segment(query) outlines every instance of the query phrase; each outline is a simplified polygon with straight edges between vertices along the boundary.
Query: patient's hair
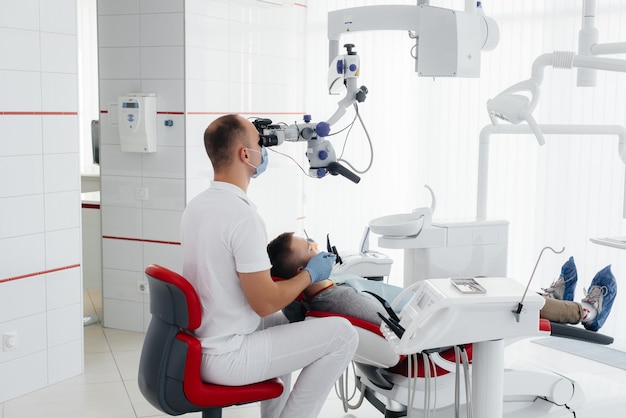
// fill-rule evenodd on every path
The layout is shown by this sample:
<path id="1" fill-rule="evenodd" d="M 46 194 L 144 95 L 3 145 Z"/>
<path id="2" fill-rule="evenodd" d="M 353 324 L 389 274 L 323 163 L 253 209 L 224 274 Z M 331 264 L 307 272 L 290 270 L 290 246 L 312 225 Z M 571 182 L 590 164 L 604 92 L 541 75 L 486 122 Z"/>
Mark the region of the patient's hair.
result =
<path id="1" fill-rule="evenodd" d="M 284 232 L 272 240 L 267 246 L 267 251 L 272 265 L 271 272 L 270 270 L 272 276 L 284 279 L 289 279 L 296 275 L 298 267 L 300 267 L 299 262 L 290 247 L 294 232 Z"/>

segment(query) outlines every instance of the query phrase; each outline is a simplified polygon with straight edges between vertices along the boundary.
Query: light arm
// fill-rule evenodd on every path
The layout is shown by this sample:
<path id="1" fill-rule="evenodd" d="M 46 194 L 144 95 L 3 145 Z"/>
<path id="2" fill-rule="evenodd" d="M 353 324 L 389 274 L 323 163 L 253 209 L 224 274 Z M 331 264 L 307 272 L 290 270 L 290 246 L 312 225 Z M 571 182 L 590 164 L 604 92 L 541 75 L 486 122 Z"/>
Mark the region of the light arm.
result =
<path id="1" fill-rule="evenodd" d="M 593 69 L 600 70 L 622 72 L 626 72 L 626 60 L 622 59 L 608 58 L 575 54 L 569 51 L 555 51 L 552 53 L 542 54 L 533 62 L 532 69 L 532 74 L 531 78 L 539 85 L 543 82 L 544 69 L 549 66 L 556 68 L 570 69 L 575 68 Z"/>
<path id="2" fill-rule="evenodd" d="M 477 190 L 477 220 L 487 220 L 488 180 L 489 156 L 490 138 L 492 135 L 513 134 L 525 135 L 534 133 L 529 126 L 523 125 L 487 125 L 480 131 L 479 142 L 478 179 Z M 618 152 L 621 159 L 624 163 L 626 168 L 626 128 L 618 125 L 538 125 L 542 133 L 553 135 L 613 135 L 618 137 Z M 626 176 L 625 174 L 624 187 L 625 189 L 623 207 L 623 218 L 626 218 Z"/>

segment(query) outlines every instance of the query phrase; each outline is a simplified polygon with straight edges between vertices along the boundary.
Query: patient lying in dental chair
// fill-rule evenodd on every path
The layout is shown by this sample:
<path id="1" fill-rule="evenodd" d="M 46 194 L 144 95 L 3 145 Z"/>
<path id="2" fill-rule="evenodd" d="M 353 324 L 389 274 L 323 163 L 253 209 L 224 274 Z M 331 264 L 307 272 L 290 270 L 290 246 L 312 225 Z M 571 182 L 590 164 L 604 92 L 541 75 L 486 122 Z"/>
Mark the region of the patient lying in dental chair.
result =
<path id="1" fill-rule="evenodd" d="M 597 273 L 580 303 L 572 301 L 577 280 L 577 270 L 572 256 L 563 266 L 559 278 L 541 293 L 547 300 L 540 313 L 541 318 L 558 323 L 576 324 L 581 323 L 587 330 L 598 331 L 606 321 L 617 293 L 617 285 L 609 265 Z M 380 324 L 381 320 L 377 313 L 387 315 L 381 303 L 359 292 L 355 288 L 335 283 L 331 278 L 310 285 L 303 293 L 301 299 L 287 306 L 283 311 L 291 322 L 303 320 L 307 310 L 329 312 L 358 318 L 371 323 Z M 296 236 L 290 231 L 278 236 L 268 244 L 267 249 L 272 266 L 271 275 L 278 278 L 293 277 L 303 269 L 314 255 L 319 252 L 316 243 L 305 238 Z M 379 282 L 374 282 L 385 299 L 390 301 L 401 292 L 401 288 Z"/>

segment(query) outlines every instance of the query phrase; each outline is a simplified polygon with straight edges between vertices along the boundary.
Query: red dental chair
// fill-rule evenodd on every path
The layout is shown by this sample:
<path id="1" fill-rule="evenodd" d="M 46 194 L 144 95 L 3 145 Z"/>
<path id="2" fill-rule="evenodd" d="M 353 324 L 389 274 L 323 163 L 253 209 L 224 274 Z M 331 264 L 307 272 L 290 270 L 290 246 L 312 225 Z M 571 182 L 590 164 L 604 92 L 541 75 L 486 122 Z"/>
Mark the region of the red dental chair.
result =
<path id="1" fill-rule="evenodd" d="M 176 273 L 158 265 L 150 265 L 144 270 L 149 285 L 151 321 L 145 336 L 139 365 L 138 384 L 143 396 L 155 407 L 169 416 L 201 411 L 203 418 L 221 418 L 224 407 L 255 402 L 275 398 L 283 393 L 283 384 L 278 378 L 243 386 L 224 386 L 202 382 L 200 375 L 200 367 L 202 354 L 200 341 L 190 333 L 201 325 L 202 310 L 199 299 L 194 289 L 186 279 Z"/>

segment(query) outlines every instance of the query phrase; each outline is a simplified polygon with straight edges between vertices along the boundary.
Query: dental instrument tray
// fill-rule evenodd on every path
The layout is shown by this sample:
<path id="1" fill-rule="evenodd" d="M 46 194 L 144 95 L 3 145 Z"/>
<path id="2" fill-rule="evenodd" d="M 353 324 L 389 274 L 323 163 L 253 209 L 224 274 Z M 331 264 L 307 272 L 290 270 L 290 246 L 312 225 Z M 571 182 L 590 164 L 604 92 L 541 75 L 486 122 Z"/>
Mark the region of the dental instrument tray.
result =
<path id="1" fill-rule="evenodd" d="M 486 289 L 479 283 L 475 279 L 471 278 L 450 278 L 451 282 L 456 288 L 458 290 L 462 293 L 467 294 L 482 294 L 486 293 Z"/>

